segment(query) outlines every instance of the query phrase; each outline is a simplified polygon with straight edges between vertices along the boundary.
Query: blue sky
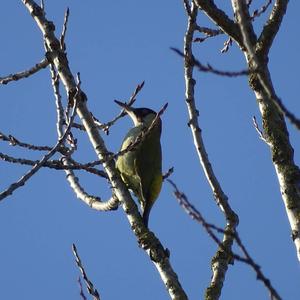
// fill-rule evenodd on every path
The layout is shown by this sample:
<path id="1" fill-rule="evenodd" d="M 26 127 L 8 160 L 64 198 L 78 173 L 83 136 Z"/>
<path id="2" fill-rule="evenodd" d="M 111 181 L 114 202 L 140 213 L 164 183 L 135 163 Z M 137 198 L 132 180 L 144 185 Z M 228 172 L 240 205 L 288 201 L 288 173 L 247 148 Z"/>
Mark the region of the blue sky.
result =
<path id="1" fill-rule="evenodd" d="M 175 171 L 171 178 L 210 222 L 220 226 L 224 225 L 223 217 L 217 207 L 199 164 L 187 123 L 188 119 L 184 98 L 183 61 L 168 48 L 173 47 L 181 48 L 186 25 L 186 17 L 181 1 L 86 1 L 54 1 L 46 1 L 47 17 L 56 24 L 56 33 L 60 33 L 65 9 L 70 6 L 70 16 L 66 41 L 69 61 L 72 71 L 81 73 L 82 87 L 88 96 L 88 106 L 95 116 L 103 122 L 110 120 L 120 111 L 113 99 L 127 101 L 138 83 L 145 81 L 145 86 L 138 98 L 137 105 L 157 110 L 167 101 L 169 106 L 163 117 L 163 129 L 162 142 L 164 171 L 174 165 Z M 0 259 L 0 299 L 7 299 L 80 299 L 77 281 L 78 273 L 71 250 L 71 243 L 76 244 L 89 276 L 104 299 L 169 299 L 156 270 L 146 254 L 138 247 L 123 211 L 104 213 L 94 211 L 76 199 L 65 178 L 64 172 L 43 169 L 24 186 L 0 203 L 0 228 L 1 236 Z M 290 231 L 268 147 L 259 138 L 252 124 L 252 115 L 260 119 L 255 99 L 247 84 L 247 78 L 228 79 L 197 72 L 197 102 L 204 141 L 215 171 L 232 206 L 240 218 L 239 233 L 248 250 L 278 291 L 283 299 L 294 300 L 298 292 L 299 265 L 290 235 Z M 150 215 L 150 227 L 171 253 L 171 262 L 190 299 L 202 299 L 211 276 L 210 261 L 217 248 L 207 235 L 204 229 L 189 218 L 178 205 L 172 194 L 172 188 L 165 182 L 160 196 Z M 14 136 L 23 141 L 43 145 L 54 145 L 56 140 L 56 115 L 49 71 L 45 69 L 30 78 L 1 87 L 0 131 Z M 40 32 L 21 1 L 5 1 L 1 6 L 0 14 L 2 45 L 0 51 L 0 76 L 26 69 L 41 60 L 44 56 L 43 43 Z M 296 58 L 300 50 L 297 27 L 299 2 L 291 0 L 287 14 L 270 54 L 270 68 L 276 91 L 288 108 L 299 116 L 299 104 L 296 97 L 299 87 L 299 62 Z M 237 261 L 228 271 L 221 299 L 268 299 L 268 294 L 249 267 Z M 239 70 L 245 68 L 244 58 L 235 45 L 226 55 L 220 53 L 225 37 L 219 37 L 194 47 L 200 61 L 225 70 Z M 1 191 L 20 177 L 29 167 L 13 165 L 0 161 L 0 185 Z M 130 120 L 125 118 L 115 125 L 104 139 L 110 151 L 117 151 L 124 135 L 131 125 Z M 79 177 L 86 190 L 105 199 L 111 195 L 105 181 L 80 172 Z M 96 160 L 95 154 L 85 135 L 75 131 L 80 145 L 76 157 L 81 162 Z M 1 152 L 38 159 L 42 153 L 25 153 L 0 141 Z M 289 125 L 291 141 L 295 149 L 295 162 L 300 163 L 299 132 Z M 200 25 L 210 25 L 205 16 L 199 15 Z M 263 1 L 252 1 L 257 7 Z M 229 0 L 224 8 L 229 11 Z"/>

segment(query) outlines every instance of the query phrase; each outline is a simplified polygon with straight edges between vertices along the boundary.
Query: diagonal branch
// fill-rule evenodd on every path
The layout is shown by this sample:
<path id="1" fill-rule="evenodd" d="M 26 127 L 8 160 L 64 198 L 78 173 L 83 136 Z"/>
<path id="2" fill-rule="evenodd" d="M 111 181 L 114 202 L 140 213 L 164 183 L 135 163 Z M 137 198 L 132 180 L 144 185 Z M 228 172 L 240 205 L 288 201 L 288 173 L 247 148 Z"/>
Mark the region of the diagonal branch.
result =
<path id="1" fill-rule="evenodd" d="M 227 16 L 225 12 L 217 7 L 213 0 L 193 0 L 197 6 L 199 10 L 201 10 L 225 33 L 230 36 L 241 46 L 242 44 L 242 38 L 238 27 L 236 23 Z"/>
<path id="2" fill-rule="evenodd" d="M 100 296 L 97 290 L 89 279 L 87 275 L 84 267 L 79 256 L 77 249 L 75 245 L 76 244 L 72 244 L 72 250 L 75 257 L 76 263 L 81 273 L 87 288 L 89 294 L 92 295 L 94 300 L 100 300 Z"/>
<path id="3" fill-rule="evenodd" d="M 133 105 L 136 100 L 136 98 L 137 96 L 144 86 L 145 82 L 143 80 L 141 83 L 137 85 L 134 91 L 129 99 L 129 100 L 127 104 L 129 106 Z M 126 113 L 124 109 L 122 109 L 122 111 L 112 120 L 102 125 L 107 133 L 111 126 L 115 124 L 115 122 L 126 115 Z"/>
<path id="4" fill-rule="evenodd" d="M 11 74 L 5 77 L 0 77 L 0 84 L 6 84 L 13 81 L 17 81 L 24 78 L 27 78 L 32 75 L 36 73 L 42 69 L 47 67 L 49 64 L 49 62 L 46 57 L 40 62 L 36 64 L 36 65 L 29 69 L 24 71 L 18 72 L 20 73 Z"/>
<path id="5" fill-rule="evenodd" d="M 82 101 L 78 102 L 77 112 L 84 126 L 99 160 L 104 160 L 103 166 L 109 178 L 109 180 L 114 190 L 114 194 L 122 204 L 123 209 L 131 226 L 132 230 L 141 246 L 146 252 L 153 262 L 159 273 L 171 298 L 185 300 L 187 297 L 180 283 L 177 275 L 174 271 L 170 263 L 169 254 L 154 234 L 145 227 L 141 216 L 136 205 L 131 197 L 129 192 L 116 169 L 114 161 L 105 161 L 109 153 L 100 135 L 93 118 L 88 108 L 85 94 L 82 91 Z M 32 0 L 21 0 L 24 4 L 42 32 L 45 41 L 50 52 L 49 55 L 63 83 L 68 95 L 69 101 L 72 102 L 73 95 L 76 93 L 76 84 L 68 63 L 67 54 L 60 49 L 60 44 L 54 33 L 55 25 L 46 19 L 44 11 Z"/>
<path id="6" fill-rule="evenodd" d="M 265 13 L 265 12 L 272 3 L 272 0 L 267 0 L 267 2 L 262 6 L 258 9 L 254 10 L 254 11 L 251 16 L 251 19 L 252 21 L 257 18 L 261 16 L 261 15 Z M 248 7 L 250 6 L 248 5 L 247 5 Z"/>
<path id="7" fill-rule="evenodd" d="M 163 114 L 166 109 L 168 105 L 168 103 L 166 103 L 157 113 L 155 117 L 152 122 L 148 128 L 145 127 L 132 143 L 129 144 L 125 149 L 121 150 L 117 153 L 113 155 L 110 159 L 114 159 L 136 149 L 137 146 L 147 137 L 154 127 L 155 126 L 156 126 L 159 121 L 160 116 Z"/>
<path id="8" fill-rule="evenodd" d="M 24 185 L 43 165 L 46 162 L 54 155 L 63 144 L 69 133 L 71 129 L 71 125 L 73 121 L 76 114 L 76 110 L 77 102 L 76 100 L 72 115 L 71 116 L 69 125 L 66 129 L 64 133 L 53 148 L 37 163 L 33 166 L 33 168 L 24 175 L 16 182 L 10 185 L 7 189 L 0 193 L 0 201 L 10 195 L 17 189 Z"/>
<path id="9" fill-rule="evenodd" d="M 185 194 L 180 191 L 175 184 L 175 183 L 168 179 L 168 181 L 174 189 L 174 194 L 179 203 L 188 214 L 191 218 L 199 223 L 204 227 L 208 234 L 218 245 L 226 253 L 228 250 L 220 240 L 214 232 L 215 230 L 219 233 L 226 234 L 231 234 L 244 255 L 243 257 L 231 251 L 226 255 L 230 256 L 239 261 L 247 264 L 253 269 L 256 274 L 258 280 L 262 281 L 262 282 L 270 293 L 272 299 L 281 300 L 281 298 L 278 293 L 272 285 L 269 279 L 265 277 L 260 267 L 254 260 L 250 255 L 248 251 L 242 242 L 237 231 L 233 232 L 226 229 L 225 230 L 213 224 L 207 222 L 200 212 L 192 205 Z"/>
<path id="10" fill-rule="evenodd" d="M 287 9 L 288 4 L 288 0 L 276 0 L 268 20 L 264 26 L 262 31 L 258 39 L 256 47 L 257 52 L 261 54 L 263 56 L 267 56 L 269 52 L 275 37 L 277 34 L 280 28 L 282 21 Z"/>
<path id="11" fill-rule="evenodd" d="M 102 123 L 93 116 L 95 124 L 98 128 L 102 130 L 107 134 L 109 134 L 109 130 L 111 126 L 115 124 L 117 120 L 118 120 L 127 114 L 125 112 L 123 109 L 114 119 L 106 123 Z M 144 80 L 143 82 L 137 85 L 127 104 L 129 106 L 131 106 L 136 100 L 136 98 L 138 94 L 142 89 L 144 85 Z M 85 130 L 84 126 L 80 124 L 74 123 L 73 126 L 75 128 L 85 131 Z"/>

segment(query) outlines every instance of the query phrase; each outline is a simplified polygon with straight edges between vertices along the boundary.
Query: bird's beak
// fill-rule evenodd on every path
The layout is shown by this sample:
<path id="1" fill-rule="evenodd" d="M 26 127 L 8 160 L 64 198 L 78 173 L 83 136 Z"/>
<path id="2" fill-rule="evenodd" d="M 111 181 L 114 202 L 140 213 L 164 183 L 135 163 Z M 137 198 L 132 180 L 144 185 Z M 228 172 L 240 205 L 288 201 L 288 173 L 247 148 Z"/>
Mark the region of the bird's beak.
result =
<path id="1" fill-rule="evenodd" d="M 138 123 L 138 120 L 136 115 L 135 113 L 135 109 L 129 106 L 125 103 L 121 102 L 117 100 L 114 100 L 115 102 L 116 103 L 123 108 L 126 113 L 130 116 L 135 125 L 139 124 Z"/>

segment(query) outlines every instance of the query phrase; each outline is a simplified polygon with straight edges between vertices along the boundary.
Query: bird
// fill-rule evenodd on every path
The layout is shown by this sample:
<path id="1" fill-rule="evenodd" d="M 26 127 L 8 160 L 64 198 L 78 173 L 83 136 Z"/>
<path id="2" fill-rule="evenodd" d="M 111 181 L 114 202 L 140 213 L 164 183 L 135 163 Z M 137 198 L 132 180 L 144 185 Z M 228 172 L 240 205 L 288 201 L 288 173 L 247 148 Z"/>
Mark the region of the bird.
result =
<path id="1" fill-rule="evenodd" d="M 148 229 L 149 216 L 153 205 L 157 199 L 160 193 L 163 181 L 162 170 L 162 153 L 160 140 L 162 128 L 162 121 L 152 109 L 146 108 L 134 108 L 122 102 L 115 100 L 116 103 L 123 108 L 125 112 L 131 119 L 134 125 L 127 133 L 122 143 L 120 151 L 124 150 L 133 143 L 136 143 L 132 150 L 126 151 L 117 157 L 116 166 L 127 188 L 131 190 L 140 203 L 143 222 Z M 143 131 L 147 131 L 155 119 L 153 126 L 139 142 L 136 141 Z"/>

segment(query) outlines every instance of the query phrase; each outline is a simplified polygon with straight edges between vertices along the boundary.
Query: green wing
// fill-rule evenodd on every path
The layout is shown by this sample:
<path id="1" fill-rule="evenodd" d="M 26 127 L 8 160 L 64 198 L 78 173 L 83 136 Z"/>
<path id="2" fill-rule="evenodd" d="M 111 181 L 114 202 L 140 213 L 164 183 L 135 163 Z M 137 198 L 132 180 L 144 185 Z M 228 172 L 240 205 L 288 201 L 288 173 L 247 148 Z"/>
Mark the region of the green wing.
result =
<path id="1" fill-rule="evenodd" d="M 159 136 L 149 134 L 145 139 L 142 144 L 137 150 L 135 163 L 135 167 L 136 173 L 140 180 L 141 202 L 149 202 L 150 208 L 156 199 L 159 193 L 161 188 L 162 158 L 161 148 Z M 142 204 L 145 206 L 145 203 Z"/>

